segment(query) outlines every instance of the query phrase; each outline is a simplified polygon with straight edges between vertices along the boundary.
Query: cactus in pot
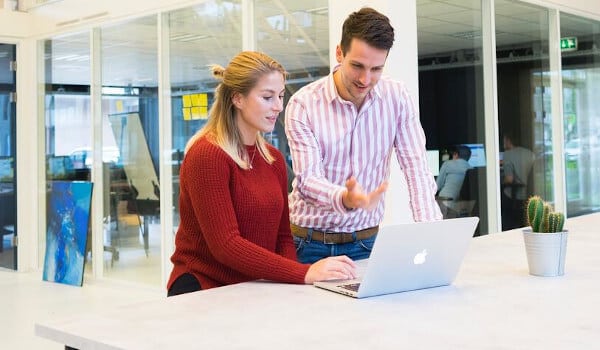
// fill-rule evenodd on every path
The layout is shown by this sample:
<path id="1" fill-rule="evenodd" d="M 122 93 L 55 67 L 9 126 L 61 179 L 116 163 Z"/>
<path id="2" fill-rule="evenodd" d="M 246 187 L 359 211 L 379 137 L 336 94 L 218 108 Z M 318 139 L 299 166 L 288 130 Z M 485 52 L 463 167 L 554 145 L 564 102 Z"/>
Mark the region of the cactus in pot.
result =
<path id="1" fill-rule="evenodd" d="M 526 208 L 528 225 L 529 224 L 533 232 L 545 233 L 562 232 L 565 219 L 564 214 L 560 212 L 554 212 L 552 206 L 546 202 L 539 196 L 533 196 L 529 198 Z"/>
<path id="2" fill-rule="evenodd" d="M 564 274 L 565 261 L 568 232 L 562 228 L 566 220 L 564 214 L 559 212 L 554 212 L 553 207 L 538 196 L 533 196 L 528 199 L 526 210 L 527 221 L 531 227 L 523 229 L 523 236 L 526 250 L 529 269 L 529 273 L 536 276 L 560 276 Z"/>

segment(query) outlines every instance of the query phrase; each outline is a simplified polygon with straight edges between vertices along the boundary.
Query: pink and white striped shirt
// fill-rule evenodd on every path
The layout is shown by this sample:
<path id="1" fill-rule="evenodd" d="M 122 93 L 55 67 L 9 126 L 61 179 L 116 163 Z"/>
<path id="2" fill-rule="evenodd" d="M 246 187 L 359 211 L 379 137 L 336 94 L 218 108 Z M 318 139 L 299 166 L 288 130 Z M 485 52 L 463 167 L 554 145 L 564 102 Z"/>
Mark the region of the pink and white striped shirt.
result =
<path id="1" fill-rule="evenodd" d="M 344 100 L 338 95 L 332 74 L 302 88 L 291 97 L 285 112 L 285 129 L 290 148 L 295 176 L 290 197 L 290 223 L 303 227 L 335 232 L 351 232 L 379 225 L 383 218 L 384 210 L 384 200 L 372 211 L 360 209 L 349 211 L 344 208 L 342 200 L 346 180 L 353 175 L 368 194 L 389 178 L 391 155 L 394 148 L 399 163 L 405 174 L 408 186 L 413 217 L 415 221 L 430 221 L 443 219 L 435 198 L 436 184 L 427 164 L 424 133 L 412 100 L 404 84 L 383 76 L 367 96 L 359 111 L 352 102 Z"/>

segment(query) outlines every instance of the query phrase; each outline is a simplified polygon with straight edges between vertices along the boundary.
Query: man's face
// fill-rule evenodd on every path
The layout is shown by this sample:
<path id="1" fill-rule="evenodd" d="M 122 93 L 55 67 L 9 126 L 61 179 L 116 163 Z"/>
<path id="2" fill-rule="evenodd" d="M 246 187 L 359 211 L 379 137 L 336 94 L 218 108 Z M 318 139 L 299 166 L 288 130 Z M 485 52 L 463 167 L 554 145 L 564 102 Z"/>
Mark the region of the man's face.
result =
<path id="1" fill-rule="evenodd" d="M 508 138 L 504 137 L 503 138 L 503 146 L 506 151 L 506 149 L 510 149 L 512 148 L 512 144 Z"/>
<path id="2" fill-rule="evenodd" d="M 337 62 L 341 65 L 336 73 L 339 74 L 339 78 L 335 80 L 338 92 L 343 99 L 353 102 L 356 106 L 360 106 L 367 95 L 380 79 L 388 53 L 388 50 L 376 48 L 359 39 L 352 39 L 350 46 L 344 56 L 340 46 L 336 47 L 336 56 Z"/>

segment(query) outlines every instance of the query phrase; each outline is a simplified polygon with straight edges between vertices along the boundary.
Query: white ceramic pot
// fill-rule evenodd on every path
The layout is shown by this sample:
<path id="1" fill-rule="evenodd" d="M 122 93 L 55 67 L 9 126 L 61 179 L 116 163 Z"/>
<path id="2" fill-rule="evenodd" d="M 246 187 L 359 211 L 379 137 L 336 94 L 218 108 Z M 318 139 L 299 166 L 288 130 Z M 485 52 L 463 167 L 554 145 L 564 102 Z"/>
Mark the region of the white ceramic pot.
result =
<path id="1" fill-rule="evenodd" d="M 564 271 L 568 231 L 553 233 L 540 233 L 532 232 L 530 228 L 522 230 L 526 249 L 529 271 L 530 275 L 550 277 L 563 275 Z"/>

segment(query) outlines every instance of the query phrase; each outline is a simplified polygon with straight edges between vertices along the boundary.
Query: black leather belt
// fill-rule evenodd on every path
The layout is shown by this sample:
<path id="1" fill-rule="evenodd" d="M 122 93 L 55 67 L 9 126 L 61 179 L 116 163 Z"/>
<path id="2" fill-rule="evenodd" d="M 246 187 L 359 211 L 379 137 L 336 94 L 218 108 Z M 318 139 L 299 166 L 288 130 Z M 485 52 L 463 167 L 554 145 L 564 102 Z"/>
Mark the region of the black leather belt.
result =
<path id="1" fill-rule="evenodd" d="M 326 232 L 317 230 L 313 230 L 311 236 L 311 240 L 322 242 L 325 244 L 341 244 L 355 242 L 353 241 L 367 239 L 375 235 L 379 230 L 379 226 L 353 232 Z M 300 238 L 307 238 L 308 236 L 309 229 L 292 224 L 290 226 L 293 235 Z"/>

